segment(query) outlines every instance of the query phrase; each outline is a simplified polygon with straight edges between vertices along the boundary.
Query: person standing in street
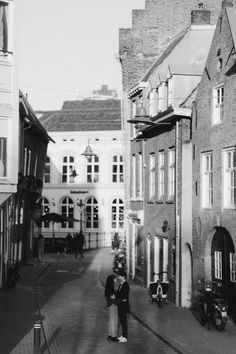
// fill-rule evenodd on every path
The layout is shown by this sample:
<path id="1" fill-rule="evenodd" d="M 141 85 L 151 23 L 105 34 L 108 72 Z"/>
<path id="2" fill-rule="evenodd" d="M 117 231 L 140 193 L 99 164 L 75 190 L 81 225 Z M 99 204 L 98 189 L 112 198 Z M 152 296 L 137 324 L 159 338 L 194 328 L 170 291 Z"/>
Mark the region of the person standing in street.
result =
<path id="1" fill-rule="evenodd" d="M 45 244 L 45 240 L 42 234 L 40 234 L 38 240 L 38 257 L 40 261 L 43 259 L 44 250 Z"/>
<path id="2" fill-rule="evenodd" d="M 116 299 L 117 297 L 118 312 L 119 322 L 121 326 L 122 331 L 122 335 L 118 338 L 119 342 L 124 343 L 128 342 L 127 341 L 128 334 L 127 319 L 127 315 L 129 311 L 129 296 L 130 288 L 128 283 L 126 280 L 127 276 L 125 271 L 120 271 L 118 275 L 118 279 L 120 283 L 118 289 Z"/>
<path id="3" fill-rule="evenodd" d="M 83 233 L 79 233 L 78 238 L 78 254 L 79 252 L 82 258 L 84 257 L 83 253 L 84 241 L 84 237 Z"/>
<path id="4" fill-rule="evenodd" d="M 113 341 L 114 342 L 118 342 L 117 334 L 118 326 L 118 314 L 116 302 L 115 289 L 115 283 L 116 279 L 115 275 L 109 275 L 106 280 L 105 289 L 105 295 L 104 293 L 107 302 L 108 312 L 108 335 L 107 340 Z"/>

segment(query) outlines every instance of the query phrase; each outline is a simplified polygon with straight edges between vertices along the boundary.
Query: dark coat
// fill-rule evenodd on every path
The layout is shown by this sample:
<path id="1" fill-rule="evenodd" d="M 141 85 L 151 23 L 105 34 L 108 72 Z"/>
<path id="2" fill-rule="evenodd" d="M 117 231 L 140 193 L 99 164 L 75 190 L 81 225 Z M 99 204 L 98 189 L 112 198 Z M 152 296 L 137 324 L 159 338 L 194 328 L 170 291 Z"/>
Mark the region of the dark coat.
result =
<path id="1" fill-rule="evenodd" d="M 118 289 L 116 298 L 119 312 L 129 313 L 129 293 L 130 289 L 129 285 L 126 280 Z"/>

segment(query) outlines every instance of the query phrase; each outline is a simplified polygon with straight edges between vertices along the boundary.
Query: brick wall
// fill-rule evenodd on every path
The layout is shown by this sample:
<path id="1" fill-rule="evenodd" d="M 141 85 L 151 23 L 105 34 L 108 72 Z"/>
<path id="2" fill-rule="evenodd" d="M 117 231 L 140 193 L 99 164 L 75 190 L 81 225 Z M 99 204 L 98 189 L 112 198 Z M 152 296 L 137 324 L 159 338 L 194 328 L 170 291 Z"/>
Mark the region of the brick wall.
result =
<path id="1" fill-rule="evenodd" d="M 145 9 L 135 10 L 132 11 L 132 29 L 120 29 L 119 40 L 119 51 L 122 67 L 122 76 L 124 90 L 132 87 L 140 78 L 160 53 L 165 45 L 171 37 L 185 28 L 191 23 L 191 11 L 197 8 L 198 1 L 194 0 L 146 0 Z M 215 23 L 217 19 L 220 9 L 221 0 L 205 0 L 204 3 L 211 12 L 211 23 Z"/>
<path id="2" fill-rule="evenodd" d="M 236 98 L 236 73 L 234 68 L 234 74 L 230 75 L 226 75 L 227 71 L 235 64 L 230 54 L 233 44 L 228 23 L 226 16 L 224 16 L 221 27 L 221 34 L 219 22 L 216 29 L 206 66 L 199 88 L 196 100 L 197 113 L 193 115 L 193 146 L 195 146 L 195 156 L 193 159 L 193 236 L 194 276 L 195 280 L 206 271 L 206 264 L 204 264 L 204 258 L 211 254 L 211 243 L 214 230 L 214 226 L 221 226 L 226 228 L 234 239 L 234 244 L 236 249 L 236 225 L 235 210 L 223 208 L 223 191 L 222 168 L 222 149 L 235 145 L 235 139 L 236 123 L 235 119 L 236 105 L 235 96 Z M 213 151 L 213 209 L 203 209 L 201 206 L 201 152 Z M 222 124 L 211 126 L 212 106 L 212 88 L 217 85 L 224 83 L 224 115 Z M 217 71 L 217 52 L 221 48 L 222 67 L 221 71 Z"/>

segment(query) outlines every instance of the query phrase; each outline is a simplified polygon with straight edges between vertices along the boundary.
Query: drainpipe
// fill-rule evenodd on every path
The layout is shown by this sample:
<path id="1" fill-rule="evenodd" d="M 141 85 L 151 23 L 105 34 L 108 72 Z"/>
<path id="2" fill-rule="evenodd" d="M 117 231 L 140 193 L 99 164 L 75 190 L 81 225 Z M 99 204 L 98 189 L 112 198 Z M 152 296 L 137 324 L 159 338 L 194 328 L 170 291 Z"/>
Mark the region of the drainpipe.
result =
<path id="1" fill-rule="evenodd" d="M 179 183 L 179 176 L 178 174 L 179 166 L 179 123 L 180 122 L 176 121 L 175 138 L 175 151 L 176 149 L 175 156 L 175 220 L 176 226 L 175 224 L 176 234 L 176 298 L 175 298 L 177 306 L 181 306 L 181 275 L 182 271 L 181 266 L 181 252 L 182 244 L 181 246 L 180 224 L 180 202 L 178 193 L 179 189 L 178 187 Z"/>

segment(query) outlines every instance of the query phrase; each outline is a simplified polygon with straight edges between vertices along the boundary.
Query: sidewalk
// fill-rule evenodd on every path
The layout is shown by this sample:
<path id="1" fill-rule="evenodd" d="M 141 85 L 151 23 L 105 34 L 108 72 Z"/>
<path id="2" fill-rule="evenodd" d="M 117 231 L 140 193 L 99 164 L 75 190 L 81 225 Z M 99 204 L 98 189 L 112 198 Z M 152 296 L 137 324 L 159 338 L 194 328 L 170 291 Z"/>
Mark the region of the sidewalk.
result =
<path id="1" fill-rule="evenodd" d="M 185 354 L 232 354 L 236 353 L 236 326 L 230 321 L 227 323 L 225 331 L 221 332 L 213 328 L 209 331 L 204 327 L 202 327 L 189 309 L 179 308 L 170 303 L 165 304 L 162 308 L 158 308 L 157 304 L 151 304 L 147 289 L 140 287 L 130 280 L 130 307 L 131 315 L 134 317 L 156 336 L 168 343 L 177 352 Z M 113 256 L 108 249 L 104 249 L 102 256 L 101 281 L 104 283 L 106 276 L 111 273 Z"/>

